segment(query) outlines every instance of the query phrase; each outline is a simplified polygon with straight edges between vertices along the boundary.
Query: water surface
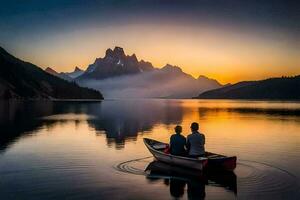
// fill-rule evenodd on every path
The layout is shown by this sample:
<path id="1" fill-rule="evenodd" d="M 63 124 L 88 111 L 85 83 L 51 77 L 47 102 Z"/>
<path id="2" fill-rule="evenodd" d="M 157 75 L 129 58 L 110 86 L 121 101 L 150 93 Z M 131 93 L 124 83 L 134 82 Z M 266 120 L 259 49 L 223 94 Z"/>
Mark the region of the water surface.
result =
<path id="1" fill-rule="evenodd" d="M 300 159 L 300 102 L 235 101 L 223 100 L 154 100 L 108 100 L 100 102 L 51 102 L 47 101 L 31 102 L 21 102 L 13 101 L 0 103 L 0 191 L 1 199 L 155 199 L 170 199 L 174 198 L 193 199 L 299 199 Z M 212 174 L 202 177 L 167 173 L 163 171 L 148 170 L 150 165 L 156 165 L 142 142 L 142 137 L 148 137 L 167 142 L 175 125 L 183 125 L 184 136 L 188 134 L 190 124 L 193 120 L 199 122 L 201 131 L 206 135 L 206 149 L 210 151 L 238 157 L 238 165 L 233 174 Z"/>

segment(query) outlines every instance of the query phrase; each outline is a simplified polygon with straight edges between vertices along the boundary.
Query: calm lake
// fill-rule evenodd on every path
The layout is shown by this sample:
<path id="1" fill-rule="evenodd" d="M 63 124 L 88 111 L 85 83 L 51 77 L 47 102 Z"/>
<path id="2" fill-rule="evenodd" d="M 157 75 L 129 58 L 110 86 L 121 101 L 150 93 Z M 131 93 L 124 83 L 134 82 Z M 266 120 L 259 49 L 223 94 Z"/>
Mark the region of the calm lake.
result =
<path id="1" fill-rule="evenodd" d="M 190 199 L 300 199 L 300 102 L 235 101 L 225 100 L 170 100 L 152 99 L 150 100 L 107 100 L 100 102 L 51 102 L 47 101 L 31 102 L 0 102 L 0 199 L 146 199 L 171 199 L 175 198 Z M 163 171 L 157 172 L 148 167 L 153 163 L 153 159 L 143 143 L 143 136 L 162 141 L 168 142 L 175 125 L 183 125 L 184 136 L 190 133 L 189 126 L 193 121 L 200 122 L 200 131 L 206 135 L 206 150 L 227 155 L 236 155 L 238 159 L 237 169 L 231 174 L 214 174 L 203 177 L 170 174 Z"/>

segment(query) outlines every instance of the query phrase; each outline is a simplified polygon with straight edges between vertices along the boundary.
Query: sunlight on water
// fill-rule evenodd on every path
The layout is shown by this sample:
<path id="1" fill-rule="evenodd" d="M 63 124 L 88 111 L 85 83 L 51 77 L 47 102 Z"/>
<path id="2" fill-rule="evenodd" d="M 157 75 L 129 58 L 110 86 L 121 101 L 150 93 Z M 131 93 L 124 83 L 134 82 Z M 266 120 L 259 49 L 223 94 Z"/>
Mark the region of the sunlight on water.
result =
<path id="1" fill-rule="evenodd" d="M 299 199 L 300 157 L 300 103 L 293 102 L 235 101 L 215 100 L 113 100 L 95 103 L 65 102 L 0 102 L 0 126 L 1 130 L 0 151 L 0 194 L 5 199 L 19 199 L 23 197 L 34 199 L 78 198 L 101 199 L 105 198 L 120 199 L 151 199 L 159 197 L 163 199 L 179 196 L 184 199 L 202 198 L 211 199 L 259 198 L 266 199 Z M 147 137 L 168 142 L 175 125 L 179 124 L 183 126 L 183 135 L 189 135 L 189 127 L 192 121 L 200 122 L 200 130 L 206 135 L 206 150 L 227 155 L 236 155 L 238 159 L 238 166 L 234 173 L 229 175 L 229 182 L 220 182 L 220 177 L 210 176 L 206 182 L 185 177 L 174 177 L 168 174 L 156 174 L 144 172 L 153 160 L 143 143 L 142 138 Z"/>

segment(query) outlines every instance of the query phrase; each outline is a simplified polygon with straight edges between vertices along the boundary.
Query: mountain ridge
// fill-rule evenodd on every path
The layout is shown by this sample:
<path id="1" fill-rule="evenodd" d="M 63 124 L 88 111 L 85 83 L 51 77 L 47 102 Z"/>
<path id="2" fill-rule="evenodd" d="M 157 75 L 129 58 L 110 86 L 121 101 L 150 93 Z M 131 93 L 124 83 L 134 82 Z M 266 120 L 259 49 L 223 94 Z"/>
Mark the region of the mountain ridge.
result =
<path id="1" fill-rule="evenodd" d="M 287 100 L 296 100 L 300 99 L 300 75 L 291 77 L 269 78 L 264 80 L 254 81 L 243 81 L 232 85 L 226 86 L 222 88 L 211 90 L 204 92 L 194 98 L 205 99 L 264 99 Z"/>
<path id="2" fill-rule="evenodd" d="M 101 79 L 110 78 L 118 76 L 134 74 L 146 71 L 150 71 L 154 69 L 154 68 L 150 62 L 140 61 L 139 62 L 135 54 L 129 55 L 125 55 L 123 48 L 116 46 L 113 50 L 109 48 L 106 51 L 104 58 L 96 58 L 93 64 L 90 64 L 84 73 L 76 79 L 96 79 L 100 80 Z"/>
<path id="3" fill-rule="evenodd" d="M 94 63 L 89 65 L 86 71 L 80 76 L 75 79 L 78 84 L 87 87 L 93 88 L 101 91 L 106 96 L 110 98 L 153 98 L 157 97 L 162 98 L 188 98 L 192 95 L 197 95 L 199 91 L 203 91 L 218 88 L 223 86 L 217 81 L 203 76 L 201 76 L 197 79 L 183 71 L 180 67 L 167 64 L 161 68 L 156 68 L 149 62 L 142 60 L 139 61 L 135 54 L 130 55 L 126 55 L 122 47 L 116 47 L 113 49 L 107 49 L 104 57 L 95 59 Z"/>
<path id="4" fill-rule="evenodd" d="M 9 99 L 13 98 L 20 99 L 87 99 L 103 99 L 102 94 L 98 91 L 86 88 L 82 88 L 75 83 L 71 83 L 61 79 L 46 72 L 37 66 L 31 63 L 21 60 L 10 54 L 4 49 L 0 46 L 0 99 Z"/>
<path id="5" fill-rule="evenodd" d="M 142 59 L 138 60 L 136 54 L 126 55 L 123 48 L 117 46 L 112 49 L 108 47 L 103 58 L 97 57 L 93 63 L 89 65 L 85 71 L 81 71 L 79 75 L 71 78 L 70 73 L 64 72 L 55 75 L 66 80 L 77 83 L 82 86 L 92 88 L 101 91 L 106 96 L 110 98 L 156 98 L 189 98 L 198 94 L 199 92 L 222 87 L 222 86 L 217 80 L 209 78 L 203 75 L 196 78 L 189 74 L 184 72 L 180 67 L 168 63 L 164 66 L 160 68 L 154 67 L 151 62 L 146 61 Z M 79 69 L 75 68 L 75 69 L 73 73 Z"/>

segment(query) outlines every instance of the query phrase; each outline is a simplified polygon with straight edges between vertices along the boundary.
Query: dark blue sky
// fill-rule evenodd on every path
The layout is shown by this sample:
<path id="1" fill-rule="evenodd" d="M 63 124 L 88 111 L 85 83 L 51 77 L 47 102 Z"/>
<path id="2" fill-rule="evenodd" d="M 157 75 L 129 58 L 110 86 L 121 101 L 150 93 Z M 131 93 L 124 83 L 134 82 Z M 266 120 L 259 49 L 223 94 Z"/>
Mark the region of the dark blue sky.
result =
<path id="1" fill-rule="evenodd" d="M 99 52 L 89 53 L 90 59 L 106 49 L 115 45 L 124 45 L 130 52 L 137 52 L 150 58 L 155 56 L 141 51 L 140 44 L 134 49 L 134 44 L 142 41 L 135 39 L 140 31 L 146 32 L 148 38 L 153 38 L 147 42 L 151 43 L 162 34 L 167 34 L 165 27 L 172 25 L 180 26 L 180 28 L 169 30 L 168 34 L 188 30 L 180 35 L 184 37 L 194 37 L 199 30 L 191 29 L 205 29 L 206 25 L 221 35 L 225 35 L 229 32 L 236 32 L 239 40 L 245 40 L 245 44 L 251 44 L 251 40 L 255 40 L 258 47 L 261 42 L 270 49 L 274 48 L 291 50 L 299 48 L 300 22 L 300 1 L 282 0 L 163 0 L 47 0 L 1 0 L 0 15 L 0 45 L 20 57 L 44 66 L 57 65 L 63 69 L 71 69 L 76 62 L 62 63 L 50 62 L 46 55 L 50 53 L 58 53 L 67 55 L 58 59 L 67 61 L 71 50 L 65 48 L 76 41 L 77 45 L 92 49 L 96 42 L 99 47 Z M 100 39 L 88 40 L 89 37 L 98 33 Z M 87 65 L 87 56 L 78 64 Z M 74 51 L 74 55 L 83 55 L 82 52 Z M 133 31 L 131 25 L 140 25 Z M 220 44 L 223 49 L 229 44 Z M 163 49 L 163 41 L 158 41 Z M 80 33 L 89 29 L 89 33 Z M 129 39 L 127 44 L 124 34 Z M 226 28 L 226 33 L 221 32 Z M 223 41 L 228 40 L 224 36 Z M 164 62 L 174 61 L 170 59 Z M 152 35 L 148 33 L 153 30 Z M 169 59 L 163 57 L 159 59 Z"/>
<path id="2" fill-rule="evenodd" d="M 62 31 L 65 29 L 75 29 L 79 27 L 95 24 L 108 25 L 120 23 L 132 23 L 145 20 L 157 22 L 161 19 L 166 19 L 175 21 L 180 20 L 184 23 L 196 23 L 203 20 L 220 21 L 227 23 L 241 25 L 248 25 L 258 29 L 261 27 L 276 31 L 282 31 L 296 37 L 300 32 L 300 1 L 274 0 L 209 0 L 160 0 L 87 0 L 47 0 L 13 0 L 5 1 L 2 0 L 0 10 L 0 27 L 1 29 L 0 40 L 3 44 L 3 37 L 9 38 L 19 34 L 32 34 L 45 31 L 53 32 Z"/>

